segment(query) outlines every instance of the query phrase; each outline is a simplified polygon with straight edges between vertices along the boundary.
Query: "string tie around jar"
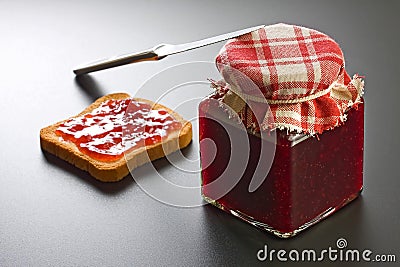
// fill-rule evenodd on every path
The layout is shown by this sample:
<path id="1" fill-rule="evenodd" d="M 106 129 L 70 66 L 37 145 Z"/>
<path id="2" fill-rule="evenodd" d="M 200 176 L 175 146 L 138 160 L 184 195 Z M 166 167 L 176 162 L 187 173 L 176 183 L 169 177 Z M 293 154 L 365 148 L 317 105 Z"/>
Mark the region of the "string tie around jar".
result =
<path id="1" fill-rule="evenodd" d="M 229 90 L 231 91 L 242 98 L 243 100 L 247 101 L 251 101 L 255 102 L 273 104 L 271 105 L 278 104 L 291 104 L 300 103 L 312 100 L 318 98 L 327 94 L 331 92 L 332 90 L 340 88 L 345 88 L 345 86 L 340 84 L 336 82 L 333 82 L 327 89 L 320 91 L 317 92 L 313 94 L 302 97 L 290 99 L 267 99 L 264 97 L 259 96 L 251 95 L 244 93 L 239 89 L 235 86 L 230 85 Z"/>

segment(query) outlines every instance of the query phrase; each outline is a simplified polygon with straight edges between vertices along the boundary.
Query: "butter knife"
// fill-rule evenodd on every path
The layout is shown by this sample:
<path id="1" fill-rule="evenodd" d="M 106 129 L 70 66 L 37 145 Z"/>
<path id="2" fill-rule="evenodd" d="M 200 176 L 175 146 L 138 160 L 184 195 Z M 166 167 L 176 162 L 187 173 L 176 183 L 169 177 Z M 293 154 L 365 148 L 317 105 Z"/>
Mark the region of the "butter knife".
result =
<path id="1" fill-rule="evenodd" d="M 151 61 L 163 59 L 167 56 L 183 52 L 205 46 L 216 43 L 236 37 L 237 37 L 264 27 L 266 25 L 262 25 L 253 27 L 212 37 L 205 39 L 187 43 L 175 45 L 169 44 L 161 44 L 154 47 L 150 49 L 140 52 L 129 54 L 117 56 L 102 60 L 80 66 L 76 67 L 73 71 L 76 75 L 86 74 L 92 72 L 106 69 L 128 64 L 137 62 L 146 61 Z"/>

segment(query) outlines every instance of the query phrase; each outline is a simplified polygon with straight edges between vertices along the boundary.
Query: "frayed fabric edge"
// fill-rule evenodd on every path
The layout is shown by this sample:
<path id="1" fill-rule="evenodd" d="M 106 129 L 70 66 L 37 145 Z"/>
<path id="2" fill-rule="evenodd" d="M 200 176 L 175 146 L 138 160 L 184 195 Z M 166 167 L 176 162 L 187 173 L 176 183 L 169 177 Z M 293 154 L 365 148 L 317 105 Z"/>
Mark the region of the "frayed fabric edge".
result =
<path id="1" fill-rule="evenodd" d="M 347 87 L 351 84 L 356 88 L 357 92 L 357 96 L 355 100 L 348 103 L 341 107 L 340 107 L 338 103 L 338 108 L 341 114 L 336 121 L 334 125 L 328 128 L 317 131 L 308 130 L 298 126 L 290 124 L 284 123 L 275 123 L 275 121 L 272 125 L 266 124 L 260 124 L 260 130 L 270 131 L 281 130 L 286 130 L 288 133 L 305 134 L 318 138 L 318 134 L 322 134 L 324 131 L 328 131 L 340 126 L 344 124 L 347 119 L 347 114 L 350 109 L 355 108 L 359 104 L 363 103 L 362 99 L 364 92 L 365 83 L 362 76 L 355 74 L 352 79 L 346 87 Z M 209 79 L 211 83 L 211 87 L 215 89 L 218 94 L 225 94 L 229 90 L 227 85 L 225 81 L 217 81 Z M 225 107 L 224 110 L 228 113 L 230 118 L 235 118 L 235 123 L 243 123 L 237 113 Z M 256 127 L 250 127 L 245 127 L 254 133 Z M 222 108 L 225 105 L 221 105 Z M 222 102 L 222 98 L 220 101 Z"/>

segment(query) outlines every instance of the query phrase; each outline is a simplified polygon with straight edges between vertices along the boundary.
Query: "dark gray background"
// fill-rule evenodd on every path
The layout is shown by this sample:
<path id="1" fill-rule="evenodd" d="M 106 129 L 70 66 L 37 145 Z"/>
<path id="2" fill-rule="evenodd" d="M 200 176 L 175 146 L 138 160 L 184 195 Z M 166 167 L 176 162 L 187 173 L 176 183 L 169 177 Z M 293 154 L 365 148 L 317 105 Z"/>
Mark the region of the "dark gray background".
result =
<path id="1" fill-rule="evenodd" d="M 398 171 L 399 131 L 398 120 L 399 82 L 399 1 L 160 1 L 0 1 L 0 105 L 1 109 L 0 190 L 0 266 L 125 265 L 131 266 L 158 265 L 251 265 L 257 263 L 256 252 L 266 244 L 272 249 L 313 248 L 319 250 L 334 245 L 339 237 L 347 238 L 349 247 L 363 249 L 368 248 L 377 253 L 395 254 L 399 263 L 399 198 L 400 176 Z M 180 43 L 260 24 L 271 24 L 278 22 L 295 23 L 318 29 L 330 35 L 340 43 L 346 57 L 348 72 L 366 76 L 365 171 L 363 196 L 333 216 L 292 239 L 280 240 L 210 206 L 186 209 L 167 206 L 147 196 L 130 177 L 113 184 L 104 184 L 96 181 L 88 175 L 53 157 L 41 153 L 39 142 L 39 129 L 79 112 L 96 98 L 105 94 L 118 91 L 134 92 L 149 77 L 166 67 L 193 60 L 213 60 L 223 43 L 171 57 L 157 63 L 143 63 L 95 73 L 82 80 L 76 80 L 72 72 L 74 65 L 112 55 L 141 50 L 162 42 Z"/>

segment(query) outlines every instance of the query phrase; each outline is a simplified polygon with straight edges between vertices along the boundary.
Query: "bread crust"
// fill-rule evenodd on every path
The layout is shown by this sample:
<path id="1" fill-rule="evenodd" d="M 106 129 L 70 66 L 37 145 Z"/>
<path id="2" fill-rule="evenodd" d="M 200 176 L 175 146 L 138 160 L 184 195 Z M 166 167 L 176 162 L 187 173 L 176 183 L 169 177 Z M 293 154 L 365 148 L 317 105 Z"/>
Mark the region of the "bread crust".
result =
<path id="1" fill-rule="evenodd" d="M 123 157 L 115 161 L 109 162 L 105 162 L 94 159 L 80 151 L 74 143 L 64 140 L 55 133 L 59 125 L 70 119 L 69 118 L 46 127 L 40 130 L 40 143 L 42 149 L 70 163 L 83 170 L 89 172 L 95 179 L 105 182 L 115 182 L 120 180 L 129 174 L 127 158 L 129 162 L 129 168 L 133 169 L 146 163 L 163 157 L 173 152 L 183 148 L 190 144 L 192 137 L 192 126 L 190 122 L 185 120 L 178 114 L 172 110 L 160 104 L 156 104 L 149 100 L 138 98 L 133 99 L 150 104 L 155 109 L 165 109 L 177 120 L 181 122 L 183 126 L 178 135 L 172 136 L 160 143 L 145 147 L 140 148 L 128 153 Z M 77 117 L 90 112 L 101 105 L 104 102 L 111 99 L 123 99 L 130 98 L 130 95 L 125 93 L 114 93 L 99 98 L 80 113 L 71 118 Z"/>

